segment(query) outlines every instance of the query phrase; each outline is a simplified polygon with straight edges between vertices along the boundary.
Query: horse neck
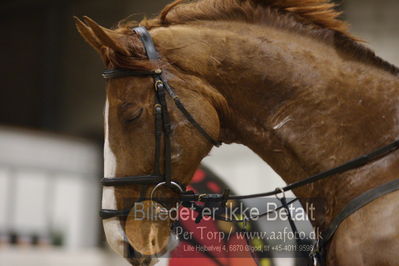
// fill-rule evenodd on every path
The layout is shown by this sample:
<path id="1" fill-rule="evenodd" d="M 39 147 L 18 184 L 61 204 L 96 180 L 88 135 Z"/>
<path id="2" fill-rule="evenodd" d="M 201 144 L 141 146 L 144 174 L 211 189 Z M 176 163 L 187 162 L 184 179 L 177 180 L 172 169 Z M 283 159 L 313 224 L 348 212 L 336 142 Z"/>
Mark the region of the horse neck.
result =
<path id="1" fill-rule="evenodd" d="M 220 22 L 211 24 L 213 28 L 206 25 L 188 26 L 177 26 L 167 29 L 170 42 L 164 41 L 162 47 L 170 47 L 165 53 L 170 61 L 184 71 L 203 78 L 225 97 L 231 110 L 231 115 L 222 120 L 223 141 L 241 143 L 249 147 L 268 163 L 274 170 L 288 182 L 293 182 L 336 166 L 392 141 L 398 136 L 399 128 L 398 117 L 399 79 L 391 73 L 355 59 L 348 52 L 340 51 L 327 43 L 270 27 L 245 24 Z M 372 183 L 373 175 L 361 180 L 359 171 L 344 180 L 320 182 L 304 189 L 295 192 L 301 196 L 330 196 L 344 186 L 354 187 L 358 183 Z M 390 156 L 379 162 L 386 166 Z M 390 159 L 398 162 L 397 157 Z M 355 191 L 364 189 L 356 187 Z"/>

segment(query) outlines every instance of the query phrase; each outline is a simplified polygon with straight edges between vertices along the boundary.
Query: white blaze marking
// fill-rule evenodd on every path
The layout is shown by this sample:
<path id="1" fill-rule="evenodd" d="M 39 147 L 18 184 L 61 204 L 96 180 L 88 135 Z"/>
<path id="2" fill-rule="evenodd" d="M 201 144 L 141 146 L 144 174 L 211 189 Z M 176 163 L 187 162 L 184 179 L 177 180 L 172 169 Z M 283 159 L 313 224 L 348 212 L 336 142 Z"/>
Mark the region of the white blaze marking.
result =
<path id="1" fill-rule="evenodd" d="M 124 248 L 127 243 L 127 237 L 122 227 L 118 218 L 112 218 L 103 220 L 103 225 L 107 241 L 110 247 L 117 253 L 124 258 Z M 116 158 L 110 147 L 109 140 L 109 126 L 108 122 L 109 116 L 109 104 L 107 99 L 105 106 L 104 119 L 105 117 L 105 131 L 104 154 L 104 177 L 114 177 L 116 170 Z M 114 187 L 103 187 L 102 204 L 102 209 L 117 209 Z M 179 242 L 175 236 L 171 235 L 167 250 L 170 251 L 176 248 Z M 154 265 L 158 263 L 161 265 L 167 265 L 169 260 L 170 259 L 164 258 L 158 259 L 153 257 L 149 265 Z M 177 154 L 175 159 L 179 158 L 181 154 Z M 150 236 L 155 233 L 151 231 Z"/>
<path id="2" fill-rule="evenodd" d="M 117 253 L 122 256 L 124 256 L 124 246 L 126 237 L 122 227 L 117 217 L 103 220 L 103 225 L 107 241 L 111 248 Z M 109 142 L 109 126 L 108 124 L 109 108 L 108 98 L 105 105 L 104 120 L 105 118 L 105 131 L 104 154 L 104 177 L 114 177 L 116 169 L 116 158 L 110 147 Z M 102 206 L 103 209 L 117 209 L 114 187 L 103 187 Z"/>

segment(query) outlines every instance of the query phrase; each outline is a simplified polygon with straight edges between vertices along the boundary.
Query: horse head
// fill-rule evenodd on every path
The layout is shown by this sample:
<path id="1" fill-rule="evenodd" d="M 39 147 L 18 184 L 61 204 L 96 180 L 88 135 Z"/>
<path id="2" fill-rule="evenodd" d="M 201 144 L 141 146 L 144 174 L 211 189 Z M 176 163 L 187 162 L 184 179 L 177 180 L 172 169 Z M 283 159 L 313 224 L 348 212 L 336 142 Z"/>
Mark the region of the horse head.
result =
<path id="1" fill-rule="evenodd" d="M 119 210 L 132 209 L 126 219 L 121 221 L 115 217 L 103 220 L 107 239 L 114 250 L 123 255 L 124 237 L 140 256 L 155 256 L 166 251 L 170 238 L 171 219 L 154 221 L 146 215 L 137 216 L 137 207 L 140 203 L 140 211 L 151 214 L 155 204 L 158 210 L 171 208 L 177 200 L 179 190 L 189 183 L 202 158 L 206 156 L 219 137 L 220 129 L 220 109 L 224 99 L 219 95 L 202 80 L 193 76 L 179 72 L 172 64 L 163 60 L 161 55 L 158 59 L 149 59 L 140 35 L 133 30 L 121 29 L 111 30 L 101 26 L 86 16 L 83 22 L 76 18 L 76 25 L 83 38 L 100 54 L 107 70 L 104 75 L 129 71 L 138 75 L 117 75 L 107 79 L 104 119 L 105 138 L 104 149 L 104 173 L 106 178 L 121 179 L 134 176 L 155 177 L 155 182 L 140 182 L 121 187 L 104 187 L 103 196 L 103 208 L 115 208 Z M 162 78 L 161 85 L 173 88 L 176 95 L 167 95 L 160 99 L 156 77 Z M 176 105 L 176 99 L 195 122 L 197 129 L 180 108 Z M 165 178 L 167 174 L 171 185 L 154 186 L 168 182 L 157 177 Z M 151 35 L 156 39 L 158 34 L 154 31 Z M 154 198 L 161 199 L 156 204 Z M 204 131 L 199 133 L 198 126 Z"/>

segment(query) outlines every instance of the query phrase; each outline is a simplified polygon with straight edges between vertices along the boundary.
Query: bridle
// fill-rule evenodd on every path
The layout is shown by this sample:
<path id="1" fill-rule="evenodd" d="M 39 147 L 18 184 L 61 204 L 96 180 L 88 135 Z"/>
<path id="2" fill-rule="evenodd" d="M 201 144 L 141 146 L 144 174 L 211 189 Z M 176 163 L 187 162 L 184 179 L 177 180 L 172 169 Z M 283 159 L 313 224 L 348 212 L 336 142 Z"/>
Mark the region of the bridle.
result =
<path id="1" fill-rule="evenodd" d="M 155 97 L 155 149 L 154 172 L 150 175 L 121 177 L 104 177 L 101 182 L 103 186 L 153 185 L 149 200 L 155 200 L 154 193 L 162 186 L 169 187 L 178 193 L 180 202 L 185 206 L 190 206 L 200 214 L 204 206 L 197 205 L 196 202 L 213 203 L 224 203 L 228 200 L 238 200 L 276 195 L 280 195 L 281 206 L 272 211 L 277 211 L 290 205 L 293 201 L 287 202 L 285 198 L 284 192 L 288 191 L 358 168 L 383 157 L 399 149 L 399 139 L 368 154 L 361 156 L 334 168 L 269 192 L 255 194 L 234 196 L 229 194 L 227 190 L 222 194 L 198 194 L 191 191 L 187 191 L 185 186 L 172 179 L 171 144 L 171 125 L 166 98 L 166 94 L 172 98 L 175 105 L 196 130 L 208 141 L 215 146 L 221 146 L 220 142 L 211 137 L 186 109 L 174 90 L 169 84 L 162 69 L 157 69 L 153 71 L 138 71 L 127 69 L 112 69 L 103 71 L 102 75 L 106 80 L 133 76 L 142 77 L 152 77 L 154 81 Z M 356 211 L 377 198 L 392 192 L 399 190 L 399 179 L 398 179 L 372 189 L 351 200 L 333 220 L 327 229 L 322 235 L 322 239 L 315 242 L 311 255 L 315 262 L 322 262 L 324 248 L 335 232 L 338 227 L 345 219 Z M 160 57 L 149 33 L 144 27 L 137 27 L 132 30 L 139 36 L 144 46 L 148 59 L 158 61 Z M 117 210 L 102 209 L 99 214 L 103 220 L 114 217 L 126 217 L 131 209 Z M 230 222 L 247 222 L 248 219 L 233 220 L 220 216 L 214 218 Z M 161 174 L 161 138 L 163 134 L 163 174 Z M 270 214 L 270 211 L 257 215 L 261 217 Z M 202 220 L 197 218 L 196 222 Z M 291 225 L 295 231 L 295 226 Z"/>
<path id="2" fill-rule="evenodd" d="M 194 118 L 187 110 L 175 92 L 173 88 L 169 85 L 165 75 L 161 69 L 157 69 L 153 71 L 137 71 L 126 69 L 113 69 L 109 70 L 105 70 L 102 75 L 105 80 L 134 76 L 139 77 L 152 77 L 154 82 L 155 98 L 154 110 L 155 112 L 155 145 L 154 172 L 150 175 L 121 177 L 103 178 L 101 182 L 103 186 L 151 185 L 155 185 L 151 191 L 149 200 L 153 200 L 155 192 L 162 186 L 166 186 L 180 193 L 185 192 L 185 186 L 177 181 L 172 181 L 172 163 L 171 158 L 172 154 L 171 145 L 171 126 L 166 97 L 167 93 L 173 100 L 175 105 L 196 130 L 208 141 L 215 146 L 220 146 L 222 143 L 214 139 Z M 149 32 L 143 27 L 136 27 L 133 30 L 140 38 L 144 46 L 148 59 L 154 61 L 161 60 Z M 124 215 L 127 210 L 120 211 L 114 210 L 101 210 L 100 214 L 103 219 Z M 163 174 L 161 174 L 161 138 L 163 134 Z M 145 199 L 141 198 L 139 201 Z"/>

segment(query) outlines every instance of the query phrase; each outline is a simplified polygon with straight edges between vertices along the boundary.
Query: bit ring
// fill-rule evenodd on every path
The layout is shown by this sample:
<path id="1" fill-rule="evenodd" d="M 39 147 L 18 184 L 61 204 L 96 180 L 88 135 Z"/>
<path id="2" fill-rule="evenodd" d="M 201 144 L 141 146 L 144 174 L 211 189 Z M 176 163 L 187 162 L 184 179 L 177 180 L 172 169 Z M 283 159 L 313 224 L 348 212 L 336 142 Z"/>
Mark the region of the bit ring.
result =
<path id="1" fill-rule="evenodd" d="M 157 184 L 152 190 L 150 195 L 150 199 L 152 202 L 154 194 L 156 190 L 163 186 L 169 184 L 166 182 L 161 182 Z M 171 185 L 178 189 L 181 193 L 182 192 L 184 191 L 180 185 L 175 182 L 171 181 L 170 184 Z"/>

